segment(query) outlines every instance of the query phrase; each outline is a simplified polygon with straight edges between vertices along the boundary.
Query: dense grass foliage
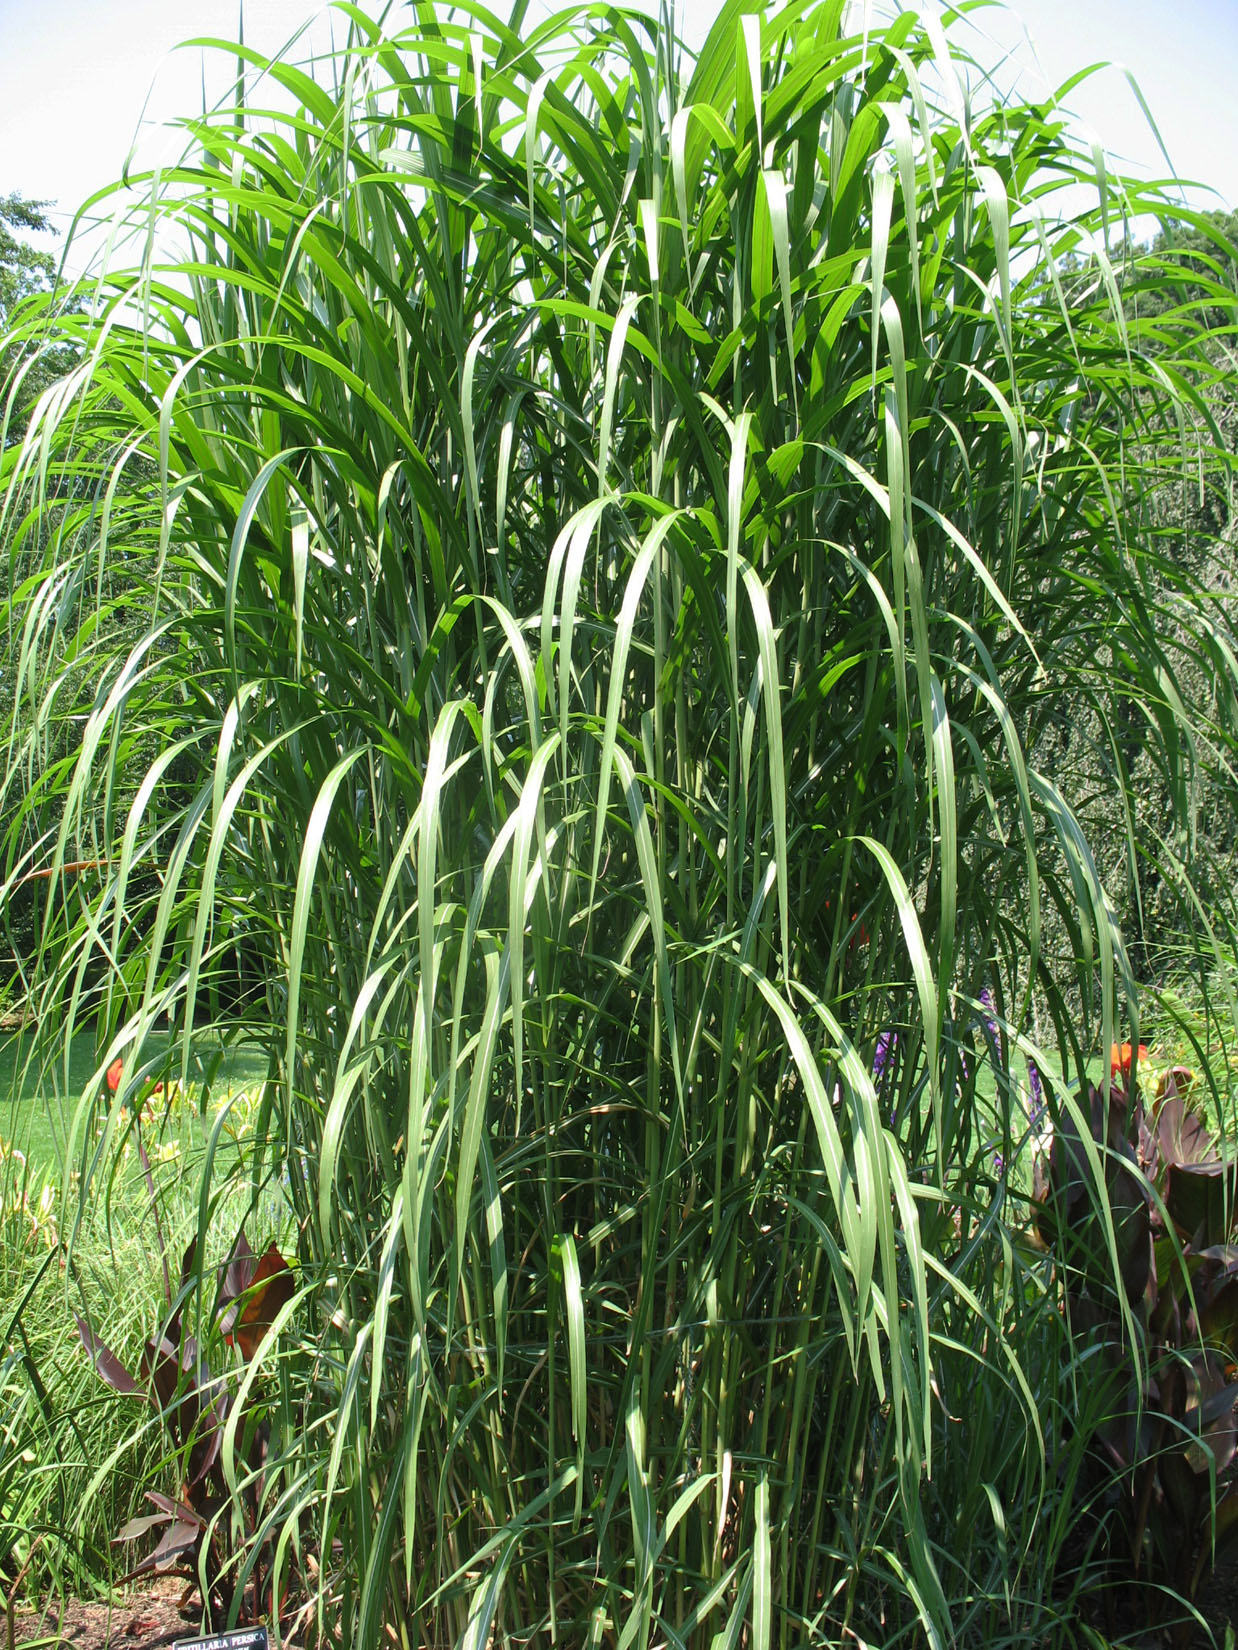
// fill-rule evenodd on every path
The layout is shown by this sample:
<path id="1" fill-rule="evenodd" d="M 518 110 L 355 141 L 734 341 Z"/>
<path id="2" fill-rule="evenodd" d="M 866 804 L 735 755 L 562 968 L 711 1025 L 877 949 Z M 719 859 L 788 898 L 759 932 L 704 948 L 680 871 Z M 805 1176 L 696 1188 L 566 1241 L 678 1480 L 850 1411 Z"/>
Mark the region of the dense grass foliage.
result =
<path id="1" fill-rule="evenodd" d="M 118 1105 L 143 1073 L 176 1065 L 219 1017 L 270 1050 L 253 1199 L 284 1172 L 298 1219 L 298 1294 L 246 1377 L 271 1393 L 259 1536 L 285 1575 L 313 1578 L 319 1624 L 343 1642 L 368 1646 L 1027 1642 L 1068 1610 L 1074 1380 L 1048 1273 L 1014 1235 L 1024 1216 L 1002 1170 L 1023 1141 L 1019 1083 L 1034 1052 L 1055 1108 L 1120 1017 L 1139 1035 L 1128 953 L 1054 750 L 1075 718 L 1100 729 L 1128 855 L 1154 856 L 1194 922 L 1189 791 L 1205 770 L 1232 791 L 1233 641 L 1217 605 L 1151 530 L 1165 480 L 1222 462 L 1208 422 L 1212 359 L 1189 303 L 1146 324 L 1122 307 L 1157 268 L 1125 270 L 1121 296 L 1108 253 L 1120 206 L 1156 207 L 1100 170 L 1049 108 L 978 103 L 963 58 L 934 22 L 848 34 L 840 0 L 761 17 L 723 6 L 697 62 L 679 55 L 666 27 L 613 8 L 579 7 L 535 28 L 476 8 L 421 8 L 397 33 L 342 5 L 349 39 L 312 73 L 240 51 L 236 104 L 191 122 L 182 165 L 147 182 L 130 269 L 116 255 L 77 318 L 78 364 L 8 457 L 5 529 L 17 554 L 54 520 L 41 571 L 14 593 L 7 892 L 36 886 L 44 910 L 32 988 L 46 1028 L 92 1026 L 126 1070 L 96 1156 L 87 1151 L 96 1084 L 81 1099 L 85 1198 L 126 1126 Z M 1174 801 L 1154 836 L 1137 831 L 1129 766 L 1139 757 Z M 221 1173 L 201 1167 L 201 1254 L 235 1235 L 214 1226 Z M 1061 223 L 1058 189 L 1090 182 L 1096 206 Z M 149 1052 L 155 1024 L 180 1028 L 171 1063 Z M 208 1325 L 217 1277 L 188 1285 Z"/>

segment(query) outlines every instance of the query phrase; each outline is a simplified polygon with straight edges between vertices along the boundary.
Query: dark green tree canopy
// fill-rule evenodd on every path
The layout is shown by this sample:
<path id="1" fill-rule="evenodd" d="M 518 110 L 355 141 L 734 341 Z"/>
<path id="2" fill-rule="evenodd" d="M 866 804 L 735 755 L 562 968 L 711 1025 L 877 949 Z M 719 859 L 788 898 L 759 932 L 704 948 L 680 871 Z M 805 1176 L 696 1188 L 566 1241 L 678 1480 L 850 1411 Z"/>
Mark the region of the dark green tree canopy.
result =
<path id="1" fill-rule="evenodd" d="M 6 389 L 20 371 L 24 377 L 2 429 L 2 445 L 9 446 L 25 429 L 26 416 L 44 390 L 68 369 L 70 356 L 50 315 L 44 311 L 25 320 L 21 307 L 26 300 L 52 292 L 56 288 L 57 260 L 51 253 L 31 244 L 27 236 L 56 232 L 44 209 L 53 203 L 26 199 L 18 192 L 0 198 L 0 333 L 7 335 L 0 351 L 0 387 Z"/>
<path id="2" fill-rule="evenodd" d="M 39 250 L 22 237 L 19 232 L 46 233 L 54 228 L 43 210 L 49 202 L 25 200 L 19 192 L 0 198 L 0 325 L 6 325 L 17 304 L 26 297 L 51 286 L 55 273 L 55 261 L 49 252 Z"/>

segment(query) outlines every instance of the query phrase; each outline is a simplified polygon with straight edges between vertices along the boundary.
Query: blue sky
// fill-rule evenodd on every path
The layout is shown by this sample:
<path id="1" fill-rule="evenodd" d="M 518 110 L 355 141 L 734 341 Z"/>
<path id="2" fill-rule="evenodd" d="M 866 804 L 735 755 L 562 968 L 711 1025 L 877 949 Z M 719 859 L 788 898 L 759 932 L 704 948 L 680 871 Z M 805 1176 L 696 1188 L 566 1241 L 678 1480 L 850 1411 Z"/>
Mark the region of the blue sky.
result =
<path id="1" fill-rule="evenodd" d="M 1000 5 L 975 13 L 976 29 L 989 35 L 997 60 L 1002 50 L 1017 48 L 1023 88 L 1033 96 L 1058 87 L 1075 72 L 1101 61 L 1111 63 L 1070 93 L 1066 106 L 1100 136 L 1108 151 L 1150 175 L 1165 176 L 1164 161 L 1124 69 L 1137 80 L 1179 175 L 1211 186 L 1223 199 L 1196 197 L 1199 205 L 1238 205 L 1238 102 L 1234 94 L 1234 74 L 1238 59 L 1238 0 L 1039 0 L 1014 0 L 1023 27 Z"/>
<path id="2" fill-rule="evenodd" d="M 182 110 L 201 107 L 202 52 L 174 49 L 179 41 L 198 35 L 235 38 L 238 0 L 0 0 L 0 34 L 6 94 L 0 101 L 0 189 L 57 201 L 56 220 L 66 226 L 77 204 L 118 176 L 146 106 L 142 153 L 151 159 L 175 152 L 156 137 L 157 123 Z M 1230 205 L 1238 200 L 1238 101 L 1232 92 L 1238 55 L 1238 0 L 1040 0 L 1015 0 L 1022 24 L 998 5 L 972 14 L 976 55 L 996 64 L 1004 81 L 1018 77 L 1023 91 L 1040 96 L 1075 71 L 1103 58 L 1123 61 L 1139 81 L 1180 176 L 1210 184 Z M 1115 155 L 1151 176 L 1165 174 L 1155 140 L 1120 67 L 1103 70 L 1073 92 L 1067 104 Z M 261 50 L 276 50 L 317 7 L 313 0 L 249 0 L 245 7 L 245 37 Z M 716 12 L 715 0 L 679 0 L 680 23 L 688 39 L 699 38 Z M 213 91 L 223 91 L 224 59 L 213 65 Z M 1030 35 L 1044 72 L 1038 69 L 1024 33 Z M 1199 195 L 1199 204 L 1221 204 Z"/>

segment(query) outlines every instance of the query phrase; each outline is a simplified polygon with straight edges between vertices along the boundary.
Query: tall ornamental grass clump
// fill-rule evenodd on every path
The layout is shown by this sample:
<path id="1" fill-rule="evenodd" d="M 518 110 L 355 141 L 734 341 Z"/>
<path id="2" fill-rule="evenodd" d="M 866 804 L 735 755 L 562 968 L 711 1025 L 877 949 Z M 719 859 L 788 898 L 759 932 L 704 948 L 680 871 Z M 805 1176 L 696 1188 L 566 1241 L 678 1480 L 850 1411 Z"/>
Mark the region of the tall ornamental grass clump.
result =
<path id="1" fill-rule="evenodd" d="M 4 460 L 9 544 L 47 546 L 8 606 L 15 707 L 7 754 L 7 890 L 39 873 L 40 949 L 26 964 L 48 1036 L 89 1028 L 124 1071 L 103 1144 L 85 1156 L 97 1088 L 80 1097 L 76 1137 L 84 1199 L 105 1183 L 126 1094 L 155 1072 L 151 1027 L 176 1026 L 171 1078 L 209 1019 L 270 1052 L 251 1198 L 286 1180 L 298 1283 L 243 1378 L 266 1395 L 270 1434 L 260 1479 L 234 1438 L 223 1470 L 258 1511 L 234 1562 L 311 1588 L 316 1625 L 346 1644 L 760 1647 L 839 1642 L 1023 1643 L 1054 1626 L 1053 1566 L 1070 1550 L 1071 1408 L 1082 1402 L 1046 1269 L 1015 1239 L 1025 1211 L 1006 1191 L 1027 1128 L 1017 1087 L 1034 1052 L 1056 1113 L 1084 1058 L 1138 1011 L 1124 945 L 1053 743 L 1073 705 L 1098 720 L 1117 798 L 1134 743 L 1176 804 L 1159 840 L 1127 836 L 1191 897 L 1190 783 L 1208 765 L 1224 780 L 1234 712 L 1234 654 L 1220 615 L 1149 530 L 1155 492 L 1215 472 L 1205 352 L 1189 305 L 1132 321 L 1123 302 L 1150 273 L 1113 267 L 1121 211 L 1164 203 L 1112 178 L 1048 107 L 975 101 L 962 48 L 928 14 L 853 33 L 840 0 L 759 15 L 725 4 L 695 63 L 674 46 L 668 20 L 583 5 L 537 25 L 469 6 L 338 12 L 348 42 L 309 68 L 238 49 L 236 101 L 188 122 L 183 163 L 140 181 L 129 241 L 59 324 L 79 353 Z M 209 1151 L 200 1177 L 198 1255 L 223 1258 L 221 1170 Z M 181 1290 L 207 1337 L 219 1276 L 204 1262 Z M 1056 192 L 1084 182 L 1095 206 L 1059 222 Z"/>

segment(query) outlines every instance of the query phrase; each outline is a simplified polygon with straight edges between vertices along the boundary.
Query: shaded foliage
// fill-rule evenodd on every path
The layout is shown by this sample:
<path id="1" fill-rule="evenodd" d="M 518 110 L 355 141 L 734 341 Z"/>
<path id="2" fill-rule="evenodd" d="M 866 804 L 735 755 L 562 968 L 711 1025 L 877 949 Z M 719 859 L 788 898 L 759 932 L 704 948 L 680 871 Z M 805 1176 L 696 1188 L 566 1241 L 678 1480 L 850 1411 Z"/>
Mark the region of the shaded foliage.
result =
<path id="1" fill-rule="evenodd" d="M 1173 1602 L 1192 1601 L 1209 1569 L 1233 1556 L 1238 1523 L 1238 1246 L 1234 1242 L 1238 1166 L 1189 1101 L 1197 1081 L 1186 1067 L 1161 1072 L 1146 1108 L 1128 1064 L 1106 1094 L 1092 1085 L 1076 1107 L 1061 1107 L 1047 1163 L 1041 1164 L 1037 1225 L 1064 1273 L 1072 1333 L 1090 1350 L 1091 1413 L 1100 1419 L 1088 1437 L 1089 1468 L 1080 1487 L 1087 1523 L 1094 1523 L 1115 1595 L 1142 1579 Z M 1190 1645 L 1196 1624 L 1189 1617 L 1177 1623 L 1173 1642 Z M 1092 1154 L 1098 1158 L 1106 1196 L 1098 1199 Z"/>

